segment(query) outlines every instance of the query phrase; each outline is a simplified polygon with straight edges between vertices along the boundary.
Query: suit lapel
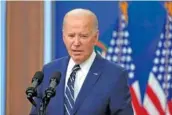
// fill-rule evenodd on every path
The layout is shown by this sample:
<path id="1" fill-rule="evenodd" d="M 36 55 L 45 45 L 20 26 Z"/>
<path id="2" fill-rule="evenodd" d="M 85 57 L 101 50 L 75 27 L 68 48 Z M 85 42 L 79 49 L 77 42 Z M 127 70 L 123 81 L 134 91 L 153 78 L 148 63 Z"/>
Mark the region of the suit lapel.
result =
<path id="1" fill-rule="evenodd" d="M 89 94 L 92 88 L 93 88 L 101 74 L 102 71 L 101 71 L 103 67 L 103 62 L 102 64 L 103 60 L 102 62 L 102 57 L 101 57 L 98 55 L 96 55 L 96 57 L 90 69 L 84 82 L 81 89 L 75 102 L 74 109 L 73 108 L 73 113 L 74 115 L 79 108 L 84 100 Z"/>
<path id="2" fill-rule="evenodd" d="M 66 58 L 62 64 L 61 62 L 60 68 L 61 66 L 60 72 L 61 70 L 61 80 L 59 86 L 59 90 L 56 90 L 56 93 L 59 94 L 59 104 L 57 105 L 59 105 L 56 110 L 60 110 L 56 112 L 60 114 L 58 115 L 64 115 L 64 90 L 65 84 L 66 72 L 68 64 L 69 58 L 68 56 L 67 60 Z"/>

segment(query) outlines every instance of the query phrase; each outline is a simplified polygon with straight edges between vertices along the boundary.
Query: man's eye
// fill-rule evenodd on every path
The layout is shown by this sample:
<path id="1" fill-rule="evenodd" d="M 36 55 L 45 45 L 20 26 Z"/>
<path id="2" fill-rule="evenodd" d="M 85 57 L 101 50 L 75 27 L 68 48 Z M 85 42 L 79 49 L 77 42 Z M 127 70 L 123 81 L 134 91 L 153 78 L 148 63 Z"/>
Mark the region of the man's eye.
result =
<path id="1" fill-rule="evenodd" d="M 72 38 L 76 36 L 73 34 L 70 34 L 67 36 Z"/>
<path id="2" fill-rule="evenodd" d="M 89 37 L 87 36 L 89 35 L 80 35 L 80 37 L 85 38 Z"/>

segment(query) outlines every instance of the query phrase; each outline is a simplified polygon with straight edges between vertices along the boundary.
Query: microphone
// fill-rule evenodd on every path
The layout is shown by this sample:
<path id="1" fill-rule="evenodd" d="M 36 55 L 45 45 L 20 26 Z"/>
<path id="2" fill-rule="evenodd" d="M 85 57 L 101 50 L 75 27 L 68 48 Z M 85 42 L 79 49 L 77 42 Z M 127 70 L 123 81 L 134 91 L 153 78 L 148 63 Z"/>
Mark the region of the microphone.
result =
<path id="1" fill-rule="evenodd" d="M 52 78 L 51 76 L 49 87 L 45 90 L 45 94 L 43 98 L 42 97 L 42 102 L 41 102 L 39 111 L 39 115 L 45 115 L 46 110 L 47 106 L 49 103 L 50 99 L 56 95 L 56 87 L 59 83 L 60 82 L 61 74 L 60 72 L 55 72 L 54 74 L 53 72 Z"/>
<path id="2" fill-rule="evenodd" d="M 39 71 L 37 71 L 32 79 L 32 83 L 31 86 L 26 89 L 27 100 L 28 99 L 36 108 L 36 103 L 34 102 L 33 97 L 36 97 L 37 96 L 37 92 L 36 89 L 40 84 L 42 81 L 44 76 L 43 72 Z"/>
<path id="3" fill-rule="evenodd" d="M 60 82 L 61 74 L 60 72 L 55 72 L 52 76 L 51 80 L 50 78 L 50 83 L 48 88 L 45 90 L 45 94 L 43 100 L 42 98 L 43 105 L 44 107 L 42 108 L 46 108 L 49 103 L 50 99 L 56 95 L 56 87 L 59 83 Z"/>
<path id="4" fill-rule="evenodd" d="M 52 76 L 51 80 L 50 78 L 50 83 L 49 87 L 45 90 L 45 97 L 47 98 L 51 98 L 55 96 L 56 90 L 55 89 L 58 84 L 59 84 L 61 76 L 61 73 L 59 72 L 55 72 Z"/>

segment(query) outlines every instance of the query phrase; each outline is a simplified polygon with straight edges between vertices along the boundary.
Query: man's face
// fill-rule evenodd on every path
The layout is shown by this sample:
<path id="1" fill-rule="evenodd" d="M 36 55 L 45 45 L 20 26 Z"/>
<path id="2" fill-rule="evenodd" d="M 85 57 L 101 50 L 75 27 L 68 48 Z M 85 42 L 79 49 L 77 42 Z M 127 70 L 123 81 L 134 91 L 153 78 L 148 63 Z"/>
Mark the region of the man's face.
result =
<path id="1" fill-rule="evenodd" d="M 93 50 L 94 46 L 96 43 L 98 39 L 98 31 L 95 31 L 95 29 L 93 29 L 93 22 L 91 18 L 87 16 L 78 17 L 74 16 L 70 16 L 66 18 L 63 30 L 63 40 L 67 49 L 69 54 L 75 62 L 75 63 L 79 64 L 83 62 L 88 59 L 88 58 L 91 54 Z"/>

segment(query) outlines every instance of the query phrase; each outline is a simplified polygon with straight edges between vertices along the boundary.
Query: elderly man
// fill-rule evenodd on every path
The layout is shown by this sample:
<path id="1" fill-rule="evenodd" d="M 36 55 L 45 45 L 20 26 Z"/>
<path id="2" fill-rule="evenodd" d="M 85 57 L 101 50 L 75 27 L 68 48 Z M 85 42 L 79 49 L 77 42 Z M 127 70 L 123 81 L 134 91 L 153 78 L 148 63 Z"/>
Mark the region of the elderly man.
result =
<path id="1" fill-rule="evenodd" d="M 125 69 L 109 61 L 104 59 L 94 51 L 94 47 L 99 38 L 98 22 L 97 18 L 95 14 L 89 10 L 85 9 L 75 9 L 70 11 L 65 15 L 63 23 L 63 40 L 67 49 L 69 56 L 65 57 L 55 60 L 48 64 L 43 67 L 43 71 L 45 77 L 38 91 L 38 95 L 41 99 L 44 93 L 44 90 L 48 87 L 49 81 L 51 74 L 56 71 L 60 71 L 62 75 L 60 82 L 56 89 L 56 96 L 50 100 L 46 113 L 48 115 L 133 115 L 133 110 L 132 110 L 130 93 L 127 82 L 127 73 Z M 35 108 L 33 107 L 30 115 L 37 115 L 39 107 Z M 39 105 L 40 101 L 39 99 L 36 99 L 37 105 Z"/>

